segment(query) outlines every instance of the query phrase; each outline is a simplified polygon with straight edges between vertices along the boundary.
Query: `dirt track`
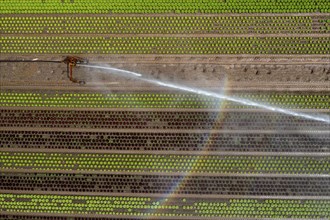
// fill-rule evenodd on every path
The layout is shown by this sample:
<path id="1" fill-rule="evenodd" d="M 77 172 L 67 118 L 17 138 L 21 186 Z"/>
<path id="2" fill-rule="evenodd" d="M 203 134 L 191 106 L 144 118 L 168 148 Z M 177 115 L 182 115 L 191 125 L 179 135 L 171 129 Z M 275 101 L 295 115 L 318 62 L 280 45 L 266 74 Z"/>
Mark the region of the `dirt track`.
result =
<path id="1" fill-rule="evenodd" d="M 271 88 L 278 84 L 294 84 L 300 89 L 311 83 L 310 85 L 322 83 L 326 87 L 330 79 L 330 66 L 328 60 L 315 58 L 291 59 L 280 58 L 274 59 L 261 58 L 255 64 L 255 59 L 248 58 L 240 59 L 235 58 L 231 59 L 225 58 L 224 62 L 228 62 L 227 64 L 221 63 L 220 58 L 190 58 L 186 57 L 182 58 L 165 58 L 149 57 L 148 61 L 141 58 L 131 58 L 130 57 L 105 58 L 104 63 L 99 59 L 100 66 L 109 64 L 113 67 L 140 73 L 145 77 L 158 80 L 189 85 L 197 85 L 210 87 L 214 85 L 218 86 L 225 82 L 230 84 L 241 85 L 236 88 L 246 85 L 251 89 L 255 84 L 259 88 L 272 84 Z M 72 86 L 72 83 L 67 79 L 66 64 L 32 63 L 0 63 L 1 86 L 16 85 L 37 85 L 58 84 Z M 109 84 L 113 87 L 120 83 L 117 87 L 123 88 L 122 82 L 126 87 L 140 87 L 146 89 L 154 86 L 150 85 L 141 85 L 145 83 L 136 80 L 108 74 L 105 70 L 95 69 L 84 67 L 76 67 L 74 70 L 74 77 L 87 83 L 86 86 L 99 83 L 99 86 Z M 93 63 L 96 56 L 89 62 Z"/>

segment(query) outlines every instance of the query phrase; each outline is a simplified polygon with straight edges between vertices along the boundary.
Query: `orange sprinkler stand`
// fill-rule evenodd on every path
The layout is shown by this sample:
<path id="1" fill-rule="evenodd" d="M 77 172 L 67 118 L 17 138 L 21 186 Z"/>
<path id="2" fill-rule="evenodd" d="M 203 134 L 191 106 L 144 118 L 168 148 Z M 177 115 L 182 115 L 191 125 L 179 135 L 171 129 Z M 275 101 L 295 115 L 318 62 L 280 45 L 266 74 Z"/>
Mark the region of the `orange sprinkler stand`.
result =
<path id="1" fill-rule="evenodd" d="M 88 60 L 86 59 L 74 56 L 68 56 L 62 61 L 67 64 L 67 75 L 70 81 L 71 81 L 75 83 L 79 82 L 77 80 L 73 78 L 73 67 L 77 65 L 75 64 L 87 64 L 88 62 Z M 80 81 L 79 83 L 81 83 Z"/>

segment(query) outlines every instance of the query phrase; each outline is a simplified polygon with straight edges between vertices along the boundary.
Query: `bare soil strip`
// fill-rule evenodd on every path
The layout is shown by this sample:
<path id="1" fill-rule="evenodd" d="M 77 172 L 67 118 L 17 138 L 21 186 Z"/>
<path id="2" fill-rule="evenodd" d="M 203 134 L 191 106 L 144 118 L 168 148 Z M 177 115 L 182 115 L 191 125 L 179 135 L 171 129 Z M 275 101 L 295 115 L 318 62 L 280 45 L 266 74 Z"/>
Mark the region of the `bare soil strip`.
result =
<path id="1" fill-rule="evenodd" d="M 183 130 L 185 129 L 180 130 L 170 129 L 166 130 L 162 129 L 161 130 L 155 129 L 97 129 L 65 128 L 51 128 L 43 127 L 45 128 L 33 127 L 0 127 L 0 131 L 35 131 L 39 132 L 48 131 L 73 132 L 101 132 L 106 133 L 104 132 L 111 133 L 121 132 L 132 133 L 207 133 L 212 134 L 217 133 L 232 134 L 248 134 L 252 133 L 269 134 L 274 134 L 275 131 L 278 134 L 330 134 L 330 130 L 213 130 Z"/>
<path id="2" fill-rule="evenodd" d="M 84 153 L 89 154 L 126 154 L 157 155 L 182 155 L 205 156 L 291 156 L 304 157 L 308 156 L 313 157 L 319 157 L 330 156 L 330 152 L 312 153 L 314 152 L 241 152 L 219 151 L 149 151 L 147 150 L 143 151 L 129 150 L 131 151 L 123 150 L 81 150 L 77 151 L 76 149 L 50 149 L 28 148 L 0 148 L 0 152 L 22 152 L 45 153 L 61 153 L 80 154 Z"/>
<path id="3" fill-rule="evenodd" d="M 176 176 L 188 176 L 186 175 L 193 176 L 217 176 L 215 177 L 227 176 L 238 177 L 236 176 L 245 177 L 298 177 L 311 178 L 309 177 L 329 178 L 330 174 L 249 174 L 243 173 L 245 174 L 237 173 L 228 174 L 218 173 L 199 173 L 187 172 L 183 173 L 179 172 L 130 172 L 124 171 L 126 172 L 120 171 L 121 172 L 104 171 L 92 170 L 94 171 L 68 170 L 43 170 L 21 169 L 1 169 L 0 167 L 0 173 L 54 173 L 77 174 L 113 174 L 142 175 L 149 175 Z"/>
<path id="4" fill-rule="evenodd" d="M 217 112 L 221 113 L 238 112 L 246 113 L 261 112 L 270 112 L 270 110 L 262 109 L 261 108 L 255 109 L 228 109 L 219 107 L 219 109 L 200 109 L 178 108 L 71 108 L 67 107 L 69 108 L 58 107 L 60 108 L 52 107 L 7 107 L 1 106 L 1 110 L 38 110 L 61 111 L 93 111 L 91 112 L 98 111 L 107 111 L 111 112 L 116 111 L 123 111 L 132 112 L 130 111 L 138 112 L 142 111 L 155 112 Z M 290 111 L 300 113 L 329 113 L 330 109 L 287 109 Z"/>
<path id="5" fill-rule="evenodd" d="M 67 80 L 67 81 L 55 83 L 48 83 L 44 81 L 33 82 L 9 81 L 4 81 L 0 82 L 1 89 L 0 91 L 9 90 L 23 90 L 26 92 L 34 92 L 30 90 L 44 90 L 49 91 L 53 90 L 74 91 L 79 91 L 104 92 L 105 89 L 110 92 L 118 91 L 133 92 L 147 92 L 152 91 L 157 92 L 168 91 L 166 92 L 172 91 L 179 92 L 173 89 L 150 84 L 151 83 L 135 82 L 126 82 L 124 87 L 121 82 L 98 82 L 88 83 L 84 85 L 75 84 Z M 295 83 L 289 83 L 275 82 L 271 83 L 267 82 L 230 82 L 229 84 L 222 88 L 220 90 L 227 91 L 244 91 L 248 92 L 255 91 L 267 91 L 271 92 L 290 91 L 302 91 L 317 92 L 322 91 L 326 92 L 330 91 L 330 83 L 326 82 L 317 82 L 303 83 L 299 82 Z M 204 84 L 193 82 L 187 82 L 187 86 L 203 89 L 207 87 L 207 91 L 212 91 L 219 92 L 219 87 L 220 85 Z"/>
<path id="6" fill-rule="evenodd" d="M 160 63 L 164 62 L 175 63 L 208 63 L 221 64 L 221 62 L 228 64 L 228 61 L 233 60 L 229 64 L 240 64 L 241 62 L 245 62 L 251 64 L 257 62 L 266 63 L 273 62 L 278 65 L 287 63 L 292 65 L 296 62 L 302 64 L 316 64 L 323 63 L 329 65 L 330 61 L 330 55 L 316 55 L 318 54 L 310 55 L 288 55 L 280 54 L 251 55 L 247 54 L 235 55 L 224 55 L 220 54 L 214 55 L 184 55 L 146 54 L 121 54 L 117 55 L 111 54 L 75 54 L 82 57 L 87 58 L 91 61 L 89 62 L 98 63 L 134 63 L 149 62 Z M 35 58 L 43 59 L 56 60 L 62 61 L 68 54 L 30 54 L 28 55 L 11 53 L 9 54 L 1 54 L 1 60 L 5 60 L 9 59 L 20 60 L 24 59 L 31 60 Z"/>

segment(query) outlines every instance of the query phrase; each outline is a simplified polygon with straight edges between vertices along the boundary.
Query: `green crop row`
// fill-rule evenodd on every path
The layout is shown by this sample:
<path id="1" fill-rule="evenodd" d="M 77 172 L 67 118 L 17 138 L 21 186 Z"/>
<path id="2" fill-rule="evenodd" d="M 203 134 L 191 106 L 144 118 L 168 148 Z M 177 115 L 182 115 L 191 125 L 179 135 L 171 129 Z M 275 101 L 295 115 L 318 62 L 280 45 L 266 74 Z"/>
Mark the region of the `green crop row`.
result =
<path id="1" fill-rule="evenodd" d="M 20 169 L 47 170 L 51 171 L 58 170 L 95 171 L 120 172 L 181 172 L 204 173 L 262 173 L 291 174 L 330 174 L 330 167 L 329 158 L 325 157 L 306 157 L 284 156 L 204 156 L 166 155 L 158 155 L 120 154 L 104 154 L 52 153 L 42 153 L 0 152 L 0 168 L 5 169 Z"/>
<path id="2" fill-rule="evenodd" d="M 209 97 L 192 94 L 154 93 L 113 93 L 109 94 L 93 93 L 57 93 L 53 94 L 5 92 L 0 92 L 0 106 L 5 106 L 9 107 L 13 106 L 20 107 L 48 107 L 103 108 L 194 108 L 198 109 L 203 108 L 214 108 L 216 109 L 220 107 L 225 108 L 254 108 L 251 106 L 245 106 L 226 101 L 222 102 L 218 99 Z M 277 106 L 293 109 L 330 109 L 330 96 L 317 94 L 318 95 L 288 94 L 242 94 L 238 95 L 232 95 L 231 97 Z"/>
<path id="3" fill-rule="evenodd" d="M 326 37 L 86 37 L 8 37 L 2 36 L 0 39 L 0 53 L 46 54 L 82 54 L 86 53 L 93 54 L 330 54 L 330 38 Z"/>
<path id="4" fill-rule="evenodd" d="M 195 34 L 273 34 L 285 33 L 287 34 L 308 33 L 330 33 L 329 27 L 318 19 L 310 16 L 209 16 L 205 17 L 199 16 L 160 16 L 154 17 L 136 16 L 96 17 L 68 16 L 66 17 L 0 17 L 0 33 L 7 34 L 40 34 L 44 33 L 51 34 L 92 34 L 96 33 L 103 34 Z M 322 21 L 329 17 L 324 16 Z"/>
<path id="5" fill-rule="evenodd" d="M 169 217 L 195 216 L 200 217 L 224 217 L 231 218 L 235 217 L 246 218 L 303 218 L 308 219 L 321 218 L 325 219 L 330 217 L 330 201 L 314 200 L 294 200 L 272 199 L 266 199 L 262 201 L 253 199 L 208 200 L 185 198 L 159 198 L 137 197 L 84 196 L 58 195 L 13 194 L 0 194 L 0 211 L 19 213 L 26 213 L 79 214 L 116 215 L 121 216 L 125 215 L 129 216 L 138 217 L 146 216 Z"/>
<path id="6" fill-rule="evenodd" d="M 145 14 L 162 13 L 264 13 L 297 13 L 326 12 L 330 12 L 330 4 L 328 0 L 283 0 L 279 1 L 269 0 L 194 0 L 187 1 L 175 0 L 96 0 L 92 1 L 88 0 L 61 0 L 48 0 L 44 1 L 40 0 L 25 0 L 23 5 L 21 0 L 2 0 L 0 3 L 0 14 L 10 14 L 27 13 L 31 14 L 40 13 L 74 13 L 93 14 L 100 13 L 104 14 L 113 13 L 117 14 L 130 13 L 141 13 Z"/>
<path id="7" fill-rule="evenodd" d="M 320 26 L 324 26 L 324 27 L 320 29 L 325 29 L 329 30 L 330 28 L 330 19 L 326 17 L 322 18 L 324 19 L 319 19 L 318 22 L 323 25 Z"/>

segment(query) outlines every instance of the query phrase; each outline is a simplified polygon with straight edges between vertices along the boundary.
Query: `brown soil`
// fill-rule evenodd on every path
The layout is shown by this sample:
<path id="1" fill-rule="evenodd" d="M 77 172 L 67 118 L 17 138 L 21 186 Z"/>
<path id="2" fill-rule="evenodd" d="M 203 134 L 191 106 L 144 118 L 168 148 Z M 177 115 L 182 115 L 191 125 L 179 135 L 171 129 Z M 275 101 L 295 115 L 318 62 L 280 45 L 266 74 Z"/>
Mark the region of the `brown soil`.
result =
<path id="1" fill-rule="evenodd" d="M 230 63 L 226 64 L 208 63 L 203 62 L 199 63 L 193 60 L 189 63 L 186 59 L 184 64 L 179 61 L 171 63 L 166 60 L 173 61 L 173 58 L 162 58 L 160 62 L 155 61 L 147 63 L 140 62 L 140 60 L 125 63 L 121 62 L 117 63 L 115 61 L 109 62 L 105 61 L 101 66 L 107 65 L 114 67 L 139 73 L 148 78 L 177 83 L 186 84 L 197 83 L 203 85 L 213 85 L 224 82 L 231 83 L 267 83 L 271 82 L 275 83 L 307 83 L 312 82 L 327 83 L 330 79 L 330 64 L 322 63 L 316 63 L 304 64 L 300 62 L 293 64 L 287 63 L 277 64 L 266 62 L 251 63 L 245 62 L 240 64 Z M 66 64 L 48 63 L 0 63 L 0 73 L 2 85 L 17 83 L 23 85 L 28 85 L 31 83 L 36 83 L 40 85 L 52 83 L 55 84 L 64 84 L 68 83 L 66 68 Z M 97 69 L 78 66 L 74 68 L 74 75 L 78 80 L 83 80 L 87 83 L 92 83 L 103 82 L 107 84 L 122 82 L 128 83 L 137 81 L 134 79 L 125 78 L 119 75 L 107 74 L 107 70 Z M 128 60 L 124 56 L 123 60 Z M 93 64 L 93 59 L 90 63 Z"/>

